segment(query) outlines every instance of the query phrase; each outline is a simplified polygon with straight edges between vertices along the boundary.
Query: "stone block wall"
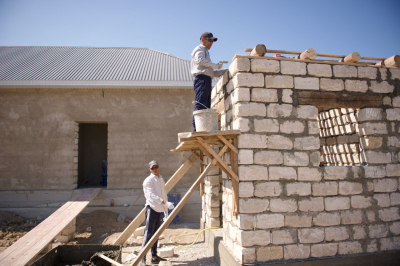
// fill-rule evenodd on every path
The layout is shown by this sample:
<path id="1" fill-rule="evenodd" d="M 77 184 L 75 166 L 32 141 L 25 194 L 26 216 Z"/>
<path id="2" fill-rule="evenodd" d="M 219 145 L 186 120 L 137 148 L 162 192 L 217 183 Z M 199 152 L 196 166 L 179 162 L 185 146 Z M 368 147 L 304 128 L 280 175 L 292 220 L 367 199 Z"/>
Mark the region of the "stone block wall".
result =
<path id="1" fill-rule="evenodd" d="M 239 141 L 239 216 L 232 216 L 232 191 L 230 179 L 222 172 L 222 195 L 221 199 L 224 243 L 240 263 L 283 261 L 369 253 L 400 249 L 400 216 L 399 212 L 400 196 L 400 96 L 400 69 L 393 69 L 341 64 L 329 64 L 277 58 L 236 57 L 223 77 L 213 89 L 212 104 L 221 114 L 221 128 L 240 130 Z M 358 133 L 354 124 L 345 124 L 343 130 L 349 127 L 349 134 L 339 132 L 321 141 L 320 133 L 329 129 L 318 126 L 326 113 L 319 112 L 318 105 L 299 105 L 298 94 L 302 91 L 316 91 L 357 96 L 366 95 L 381 95 L 382 103 L 377 106 L 366 106 L 357 111 L 350 105 L 339 106 L 331 112 L 347 116 L 358 115 Z M 320 167 L 320 144 L 332 137 L 337 141 L 346 136 L 353 151 L 347 154 L 358 154 L 359 161 L 351 166 L 341 165 Z"/>

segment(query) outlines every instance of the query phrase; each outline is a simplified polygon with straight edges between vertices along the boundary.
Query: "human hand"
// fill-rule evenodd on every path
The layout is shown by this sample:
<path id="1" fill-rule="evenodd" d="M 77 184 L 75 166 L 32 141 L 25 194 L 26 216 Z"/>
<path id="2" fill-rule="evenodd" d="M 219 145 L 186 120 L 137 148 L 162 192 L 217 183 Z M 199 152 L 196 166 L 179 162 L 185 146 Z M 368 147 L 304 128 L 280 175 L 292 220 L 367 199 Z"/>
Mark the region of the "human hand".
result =
<path id="1" fill-rule="evenodd" d="M 174 209 L 174 204 L 171 202 L 166 202 L 165 204 L 167 208 L 171 210 Z"/>
<path id="2" fill-rule="evenodd" d="M 216 63 L 216 68 L 214 68 L 218 70 L 221 69 L 223 67 L 223 63 L 218 63 L 217 65 Z"/>

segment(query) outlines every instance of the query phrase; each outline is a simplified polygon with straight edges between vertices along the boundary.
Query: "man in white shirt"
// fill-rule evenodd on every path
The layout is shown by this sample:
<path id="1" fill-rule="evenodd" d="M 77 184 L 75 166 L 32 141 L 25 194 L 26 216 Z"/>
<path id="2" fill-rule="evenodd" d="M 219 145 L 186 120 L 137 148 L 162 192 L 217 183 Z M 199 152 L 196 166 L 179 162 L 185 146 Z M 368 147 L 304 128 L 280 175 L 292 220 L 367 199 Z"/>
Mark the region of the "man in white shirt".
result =
<path id="1" fill-rule="evenodd" d="M 196 47 L 193 51 L 191 55 L 191 74 L 195 77 L 194 82 L 195 102 L 194 111 L 199 110 L 206 109 L 211 107 L 211 92 L 212 88 L 211 86 L 213 78 L 222 76 L 228 69 L 220 70 L 224 64 L 220 63 L 216 64 L 212 63 L 208 50 L 210 50 L 214 42 L 218 40 L 214 37 L 212 33 L 208 32 L 204 32 L 200 38 L 201 44 Z M 196 132 L 194 116 L 192 119 L 192 123 L 194 131 Z"/>
<path id="2" fill-rule="evenodd" d="M 142 245 L 142 250 L 152 237 L 162 224 L 163 214 L 168 215 L 168 209 L 173 209 L 174 207 L 173 203 L 167 201 L 167 194 L 165 186 L 165 181 L 159 173 L 159 164 L 155 161 L 151 161 L 149 164 L 149 169 L 151 173 L 148 177 L 144 180 L 143 185 L 144 194 L 146 199 L 146 208 L 145 217 L 146 227 L 144 233 L 144 237 Z M 157 255 L 157 249 L 158 239 L 151 248 L 151 252 L 152 256 L 151 261 L 152 264 L 157 264 L 161 261 L 166 261 L 166 259 L 162 258 Z M 139 266 L 145 265 L 145 258 L 143 258 Z"/>

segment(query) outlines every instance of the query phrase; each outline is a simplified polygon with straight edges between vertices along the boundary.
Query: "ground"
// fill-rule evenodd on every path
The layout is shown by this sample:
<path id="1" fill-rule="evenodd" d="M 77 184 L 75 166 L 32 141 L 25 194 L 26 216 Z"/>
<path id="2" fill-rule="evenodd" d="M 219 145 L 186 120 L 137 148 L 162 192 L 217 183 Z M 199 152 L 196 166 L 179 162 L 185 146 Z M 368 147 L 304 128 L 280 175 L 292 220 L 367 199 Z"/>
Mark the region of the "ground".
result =
<path id="1" fill-rule="evenodd" d="M 69 245 L 80 244 L 109 244 L 113 242 L 126 227 L 128 223 L 117 222 L 117 218 L 120 214 L 109 211 L 95 211 L 91 213 L 78 215 L 76 222 L 76 239 L 68 243 Z M 204 240 L 204 234 L 201 234 L 196 243 L 190 247 L 180 247 L 170 243 L 171 238 L 181 234 L 196 233 L 200 231 L 200 223 L 183 223 L 179 224 L 170 225 L 162 234 L 159 248 L 170 247 L 175 247 L 174 256 L 168 259 L 173 265 L 204 266 L 217 266 L 218 264 L 212 254 L 208 249 Z M 36 220 L 27 220 L 14 214 L 6 212 L 0 212 L 0 247 L 6 248 L 15 242 L 38 223 Z M 130 265 L 140 250 L 143 238 L 141 237 L 136 238 L 133 236 L 128 239 L 123 248 L 122 261 L 124 265 Z M 181 245 L 191 244 L 195 239 L 197 235 L 191 235 L 174 239 L 174 241 Z"/>

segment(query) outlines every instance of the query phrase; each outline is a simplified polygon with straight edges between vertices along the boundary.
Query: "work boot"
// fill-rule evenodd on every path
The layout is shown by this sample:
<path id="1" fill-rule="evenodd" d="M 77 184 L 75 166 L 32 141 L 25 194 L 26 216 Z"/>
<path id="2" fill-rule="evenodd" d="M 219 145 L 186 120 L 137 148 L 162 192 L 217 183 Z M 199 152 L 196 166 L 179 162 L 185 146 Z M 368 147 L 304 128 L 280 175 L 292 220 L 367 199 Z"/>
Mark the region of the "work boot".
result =
<path id="1" fill-rule="evenodd" d="M 146 266 L 146 260 L 144 257 L 140 262 L 139 266 Z"/>
<path id="2" fill-rule="evenodd" d="M 156 255 L 157 256 L 152 256 L 151 261 L 152 265 L 156 265 L 160 263 L 159 262 L 163 261 L 167 261 L 167 260 Z"/>

